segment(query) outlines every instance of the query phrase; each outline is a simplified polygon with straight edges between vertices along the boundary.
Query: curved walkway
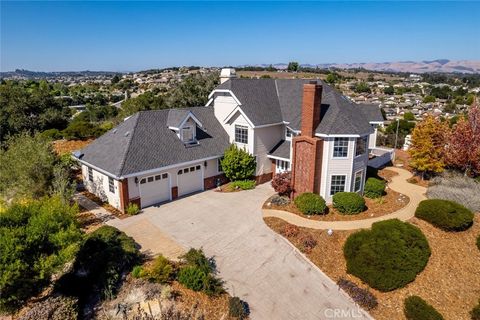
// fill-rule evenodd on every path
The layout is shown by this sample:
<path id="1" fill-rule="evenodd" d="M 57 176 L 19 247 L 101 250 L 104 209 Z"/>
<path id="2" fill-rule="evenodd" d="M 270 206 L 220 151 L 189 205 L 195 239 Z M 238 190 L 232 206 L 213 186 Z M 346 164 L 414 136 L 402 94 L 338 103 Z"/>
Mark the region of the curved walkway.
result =
<path id="1" fill-rule="evenodd" d="M 393 167 L 386 168 L 399 174 L 391 178 L 393 180 L 387 185 L 390 189 L 408 196 L 410 200 L 406 206 L 390 214 L 378 217 L 366 219 L 350 221 L 321 221 L 311 220 L 286 211 L 269 209 L 263 209 L 263 217 L 274 217 L 279 218 L 297 226 L 316 229 L 351 230 L 369 228 L 374 222 L 396 218 L 405 221 L 413 217 L 419 202 L 426 199 L 426 188 L 418 185 L 412 184 L 406 181 L 413 175 L 405 169 Z"/>

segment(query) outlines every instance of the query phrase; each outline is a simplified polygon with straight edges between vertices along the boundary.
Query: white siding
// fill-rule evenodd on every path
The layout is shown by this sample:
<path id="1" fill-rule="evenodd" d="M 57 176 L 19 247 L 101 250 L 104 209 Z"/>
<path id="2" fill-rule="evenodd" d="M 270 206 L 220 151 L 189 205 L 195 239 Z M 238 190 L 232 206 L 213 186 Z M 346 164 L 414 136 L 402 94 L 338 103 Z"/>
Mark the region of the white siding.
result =
<path id="1" fill-rule="evenodd" d="M 94 194 L 104 201 L 108 201 L 108 203 L 115 207 L 119 209 L 120 205 L 119 184 L 117 180 L 113 179 L 114 185 L 114 193 L 110 192 L 109 187 L 109 177 L 99 172 L 92 168 L 93 176 L 93 182 L 89 180 L 88 172 L 88 168 L 86 165 L 82 165 L 82 174 L 85 187 L 88 191 Z"/>
<path id="2" fill-rule="evenodd" d="M 266 174 L 271 172 L 271 160 L 267 156 L 268 152 L 284 137 L 284 125 L 276 125 L 272 126 L 254 129 L 254 154 L 257 159 L 257 166 L 256 175 Z"/>
<path id="3" fill-rule="evenodd" d="M 223 125 L 225 129 L 228 133 L 228 131 L 225 124 L 224 125 L 224 121 L 230 113 L 234 110 L 237 105 L 237 104 L 233 97 L 226 93 L 216 93 L 213 101 L 214 113 L 219 122 Z"/>
<path id="4" fill-rule="evenodd" d="M 246 126 L 248 129 L 248 144 L 236 143 L 237 146 L 246 150 L 251 154 L 254 154 L 254 130 L 249 124 L 246 118 L 238 111 L 235 114 L 226 125 L 225 128 L 230 138 L 230 143 L 235 143 L 235 124 L 236 125 Z"/>
<path id="5" fill-rule="evenodd" d="M 375 148 L 376 147 L 377 133 L 377 125 L 372 125 L 374 129 L 374 133 L 373 133 L 369 135 L 369 139 L 368 148 L 371 149 Z"/>

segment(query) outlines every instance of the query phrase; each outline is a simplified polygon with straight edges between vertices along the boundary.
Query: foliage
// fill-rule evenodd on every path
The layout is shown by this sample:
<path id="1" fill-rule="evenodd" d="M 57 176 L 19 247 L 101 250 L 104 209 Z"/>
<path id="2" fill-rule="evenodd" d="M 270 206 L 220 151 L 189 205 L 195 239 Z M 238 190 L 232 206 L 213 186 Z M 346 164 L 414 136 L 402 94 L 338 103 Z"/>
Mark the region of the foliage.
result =
<path id="1" fill-rule="evenodd" d="M 173 272 L 173 267 L 169 260 L 160 254 L 153 262 L 149 267 L 143 269 L 139 274 L 140 277 L 144 277 L 153 282 L 162 283 L 166 283 L 171 280 Z M 132 273 L 133 276 L 133 270 Z"/>
<path id="2" fill-rule="evenodd" d="M 372 199 L 381 197 L 385 194 L 385 190 L 386 184 L 384 180 L 379 179 L 371 177 L 372 178 L 368 178 L 365 184 L 364 191 L 365 196 Z"/>
<path id="3" fill-rule="evenodd" d="M 57 283 L 57 288 L 61 293 L 79 297 L 82 304 L 95 292 L 99 292 L 101 298 L 105 298 L 109 299 L 114 297 L 123 274 L 130 271 L 134 265 L 140 261 L 140 254 L 135 241 L 124 233 L 113 227 L 109 226 L 102 226 L 87 236 L 78 253 L 71 272 L 63 276 Z"/>
<path id="4" fill-rule="evenodd" d="M 390 87 L 385 87 L 383 91 L 384 91 L 384 94 L 390 95 L 394 95 L 395 93 L 394 87 L 392 86 L 388 86 Z"/>
<path id="5" fill-rule="evenodd" d="M 462 231 L 470 228 L 473 223 L 474 214 L 470 210 L 455 202 L 447 200 L 435 199 L 428 199 L 420 202 L 415 212 L 416 217 L 431 223 L 433 225 L 446 231 Z"/>
<path id="6" fill-rule="evenodd" d="M 186 77 L 167 94 L 167 106 L 170 108 L 203 106 L 208 102 L 208 96 L 219 83 L 219 74 L 215 72 L 213 73 L 203 75 L 199 73 L 197 74 L 191 74 Z"/>
<path id="7" fill-rule="evenodd" d="M 297 62 L 289 62 L 288 65 L 287 70 L 290 71 L 297 72 L 299 69 L 299 63 Z"/>
<path id="8" fill-rule="evenodd" d="M 318 194 L 314 193 L 302 193 L 294 199 L 294 203 L 299 210 L 304 214 L 308 215 L 315 214 L 323 214 L 327 208 L 325 200 Z"/>
<path id="9" fill-rule="evenodd" d="M 354 86 L 353 91 L 357 93 L 371 93 L 371 90 L 367 83 L 362 81 L 363 82 L 359 82 Z"/>
<path id="10" fill-rule="evenodd" d="M 298 226 L 290 224 L 286 224 L 284 228 L 281 233 L 284 236 L 288 238 L 292 238 L 298 236 L 300 230 Z"/>
<path id="11" fill-rule="evenodd" d="M 52 185 L 51 190 L 51 194 L 56 195 L 60 197 L 64 203 L 68 203 L 75 193 L 76 187 L 70 176 L 69 168 L 68 168 L 61 163 L 56 165 L 53 169 L 53 178 L 51 183 Z"/>
<path id="12" fill-rule="evenodd" d="M 256 185 L 256 181 L 254 180 L 236 180 L 238 181 L 233 181 L 231 184 L 234 189 L 238 189 L 237 188 L 244 190 L 247 190 L 254 189 Z"/>
<path id="13" fill-rule="evenodd" d="M 332 197 L 333 201 L 333 205 L 340 213 L 347 214 L 356 214 L 362 212 L 365 208 L 365 201 L 362 196 L 355 192 L 337 192 Z"/>
<path id="14" fill-rule="evenodd" d="M 20 198 L 37 198 L 45 195 L 50 187 L 56 159 L 50 143 L 39 135 L 31 136 L 26 133 L 9 138 L 6 143 L 6 150 L 0 150 L 0 192 L 5 199 Z"/>
<path id="15" fill-rule="evenodd" d="M 410 121 L 414 121 L 415 119 L 415 117 L 413 113 L 411 112 L 405 112 L 404 115 L 404 120 Z"/>
<path id="16" fill-rule="evenodd" d="M 272 180 L 271 184 L 274 189 L 279 195 L 283 195 L 287 196 L 291 193 L 292 189 L 291 184 L 291 173 L 289 172 L 282 172 L 284 173 L 275 174 Z"/>
<path id="17" fill-rule="evenodd" d="M 243 301 L 238 297 L 230 297 L 229 300 L 229 316 L 232 317 L 236 318 L 240 320 L 247 319 L 249 314 L 249 309 L 248 304 L 244 301 Z"/>
<path id="18" fill-rule="evenodd" d="M 446 152 L 446 161 L 448 165 L 463 171 L 468 174 L 473 173 L 480 176 L 480 107 L 476 106 L 477 107 L 471 107 L 467 119 L 460 118 L 454 128 L 450 138 Z"/>
<path id="19" fill-rule="evenodd" d="M 337 282 L 337 285 L 343 290 L 358 304 L 362 307 L 368 310 L 372 310 L 378 306 L 378 302 L 375 296 L 369 291 L 365 289 L 360 288 L 354 283 L 344 278 L 340 278 Z"/>
<path id="20" fill-rule="evenodd" d="M 480 320 L 480 300 L 479 303 L 470 311 L 471 319 L 474 320 Z"/>
<path id="21" fill-rule="evenodd" d="M 423 103 L 432 103 L 436 101 L 436 98 L 433 96 L 427 95 L 429 96 L 425 96 L 423 100 Z"/>
<path id="22" fill-rule="evenodd" d="M 303 252 L 309 253 L 316 247 L 317 243 L 317 242 L 311 234 L 305 233 L 300 236 L 299 240 L 303 250 Z"/>
<path id="23" fill-rule="evenodd" d="M 181 257 L 185 265 L 180 270 L 178 274 L 178 281 L 190 289 L 197 291 L 201 291 L 209 295 L 216 295 L 224 292 L 223 281 L 214 276 L 215 266 L 213 259 L 209 259 L 206 257 L 201 249 L 195 249 L 191 248 L 186 254 Z"/>
<path id="24" fill-rule="evenodd" d="M 144 269 L 141 265 L 137 265 L 133 267 L 131 274 L 133 278 L 142 278 L 144 274 Z"/>
<path id="25" fill-rule="evenodd" d="M 254 175 L 256 167 L 256 161 L 254 156 L 250 154 L 245 150 L 236 146 L 235 144 L 231 144 L 225 151 L 223 159 L 221 161 L 221 165 L 225 175 L 227 178 L 233 181 L 242 180 L 246 180 L 250 178 Z"/>
<path id="26" fill-rule="evenodd" d="M 165 101 L 164 97 L 156 95 L 153 91 L 148 91 L 144 93 L 137 96 L 138 97 L 128 99 L 122 103 L 122 107 L 120 115 L 123 118 L 127 117 L 139 111 L 152 110 L 164 109 L 168 108 Z"/>
<path id="27" fill-rule="evenodd" d="M 52 93 L 52 86 L 43 80 L 38 82 L 30 81 L 26 82 L 4 81 L 0 83 L 0 144 L 4 141 L 7 136 L 16 135 L 25 131 L 31 134 L 35 131 L 44 131 L 48 129 L 57 129 L 61 130 L 66 127 L 70 114 L 70 110 L 62 105 L 58 99 L 55 99 Z"/>
<path id="28" fill-rule="evenodd" d="M 480 212 L 480 197 L 478 196 L 480 193 L 480 184 L 473 179 L 460 173 L 451 171 L 447 171 L 441 175 L 430 180 L 427 192 L 427 198 L 443 199 L 457 202 L 468 208 L 474 212 Z"/>
<path id="29" fill-rule="evenodd" d="M 345 244 L 343 249 L 345 258 L 347 262 L 347 272 L 358 277 L 365 282 L 371 287 L 385 292 L 400 288 L 404 286 L 415 279 L 416 275 L 424 269 L 428 261 L 430 254 L 430 249 L 426 238 L 418 228 L 410 224 L 395 219 L 373 223 L 371 230 L 362 230 L 350 235 Z"/>
<path id="30" fill-rule="evenodd" d="M 67 127 L 67 128 L 62 131 L 62 134 L 65 139 L 72 140 L 81 140 L 94 137 L 97 137 L 105 133 L 105 130 L 98 126 L 89 122 L 81 120 L 77 120 L 71 122 Z"/>
<path id="31" fill-rule="evenodd" d="M 40 135 L 47 140 L 57 140 L 62 138 L 63 136 L 59 130 L 54 128 L 52 129 L 48 129 L 42 132 L 41 133 Z"/>
<path id="32" fill-rule="evenodd" d="M 30 297 L 41 291 L 50 281 L 50 277 L 72 259 L 77 251 L 82 235 L 76 223 L 75 216 L 79 208 L 66 205 L 57 197 L 51 197 L 20 204 L 15 202 L 0 214 L 0 270 L 0 312 L 7 312 L 15 310 Z"/>
<path id="33" fill-rule="evenodd" d="M 412 133 L 411 145 L 408 151 L 411 157 L 410 164 L 411 167 L 416 170 L 423 173 L 438 173 L 443 171 L 445 166 L 445 142 L 448 138 L 449 128 L 447 124 L 436 119 L 432 116 L 427 116 L 424 120 L 417 124 Z"/>
<path id="34" fill-rule="evenodd" d="M 443 316 L 429 304 L 424 300 L 418 296 L 410 296 L 405 299 L 404 306 L 404 313 L 407 320 L 444 320 Z"/>
<path id="35" fill-rule="evenodd" d="M 72 297 L 58 296 L 55 297 L 51 296 L 44 300 L 34 303 L 27 312 L 20 316 L 17 320 L 37 320 L 41 319 L 56 320 L 78 320 L 78 299 Z"/>
<path id="36" fill-rule="evenodd" d="M 129 203 L 125 211 L 129 215 L 137 215 L 140 211 L 139 206 L 135 203 Z"/>
<path id="37" fill-rule="evenodd" d="M 341 79 L 341 77 L 338 73 L 334 72 L 332 72 L 328 74 L 325 81 L 330 84 L 333 84 L 337 82 Z"/>

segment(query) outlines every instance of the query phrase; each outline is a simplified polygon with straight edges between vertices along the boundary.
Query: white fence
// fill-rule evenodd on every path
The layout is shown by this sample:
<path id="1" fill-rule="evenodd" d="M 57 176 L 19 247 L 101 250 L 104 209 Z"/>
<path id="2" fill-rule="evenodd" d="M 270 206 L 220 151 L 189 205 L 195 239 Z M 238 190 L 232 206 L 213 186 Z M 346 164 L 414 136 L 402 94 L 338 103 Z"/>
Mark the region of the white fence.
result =
<path id="1" fill-rule="evenodd" d="M 394 149 L 386 148 L 374 148 L 369 150 L 371 156 L 375 156 L 374 157 L 368 160 L 368 166 L 375 168 L 379 168 L 393 161 L 394 153 Z"/>

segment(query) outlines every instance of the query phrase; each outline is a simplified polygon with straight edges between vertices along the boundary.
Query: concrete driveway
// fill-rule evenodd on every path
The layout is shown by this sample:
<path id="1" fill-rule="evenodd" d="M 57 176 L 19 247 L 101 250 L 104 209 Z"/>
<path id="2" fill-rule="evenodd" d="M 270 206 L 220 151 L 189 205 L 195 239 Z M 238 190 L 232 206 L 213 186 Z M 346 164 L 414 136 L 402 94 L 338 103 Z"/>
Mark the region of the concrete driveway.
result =
<path id="1" fill-rule="evenodd" d="M 268 184 L 264 184 L 254 190 L 235 193 L 222 193 L 207 191 L 156 207 L 148 207 L 142 214 L 122 220 L 112 220 L 107 223 L 124 231 L 136 239 L 142 246 L 152 251 L 163 246 L 155 243 L 172 239 L 185 249 L 191 247 L 202 248 L 206 254 L 215 258 L 220 277 L 226 281 L 226 287 L 229 292 L 248 302 L 251 312 L 251 319 L 334 319 L 371 318 L 367 313 L 357 307 L 330 279 L 284 239 L 266 226 L 262 219 L 261 205 L 274 192 Z"/>

